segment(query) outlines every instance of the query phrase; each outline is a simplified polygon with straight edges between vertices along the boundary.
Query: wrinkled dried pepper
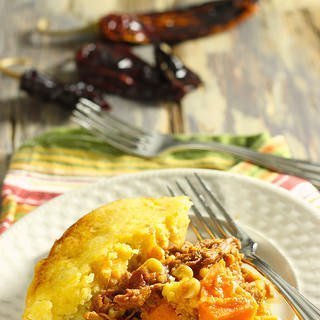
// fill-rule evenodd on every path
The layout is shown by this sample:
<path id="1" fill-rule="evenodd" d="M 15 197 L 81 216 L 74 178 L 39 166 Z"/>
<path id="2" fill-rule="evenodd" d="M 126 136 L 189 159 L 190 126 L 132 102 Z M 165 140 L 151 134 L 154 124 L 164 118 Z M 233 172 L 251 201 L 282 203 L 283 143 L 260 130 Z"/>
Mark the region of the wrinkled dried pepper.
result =
<path id="1" fill-rule="evenodd" d="M 179 101 L 186 93 L 200 85 L 201 81 L 197 75 L 190 70 L 176 57 L 171 53 L 170 49 L 167 45 L 161 44 L 155 47 L 156 66 L 152 66 L 133 54 L 130 47 L 126 45 L 119 45 L 115 46 L 111 44 L 99 43 L 91 43 L 81 48 L 76 54 L 76 60 L 78 72 L 82 80 L 93 85 L 97 88 L 104 90 L 107 93 L 116 94 L 131 99 L 147 102 L 170 101 Z"/>
<path id="2" fill-rule="evenodd" d="M 26 92 L 31 96 L 43 101 L 55 102 L 69 109 L 73 109 L 80 98 L 84 97 L 100 105 L 102 108 L 109 109 L 109 106 L 103 97 L 102 93 L 96 89 L 95 89 L 93 85 L 82 82 L 82 81 L 74 83 L 61 83 L 33 69 L 25 71 L 21 76 L 20 81 L 20 88 Z"/>
<path id="3" fill-rule="evenodd" d="M 138 14 L 110 14 L 100 19 L 99 26 L 102 37 L 108 40 L 118 42 L 123 42 L 135 44 L 157 43 L 162 42 L 175 43 L 204 36 L 226 30 L 242 21 L 254 13 L 257 7 L 258 0 L 216 0 L 201 4 L 189 6 L 161 12 L 154 12 Z"/>
<path id="4" fill-rule="evenodd" d="M 182 98 L 186 93 L 193 90 L 198 87 L 201 83 L 200 78 L 193 72 L 188 69 L 182 62 L 179 58 L 172 53 L 171 47 L 164 43 L 155 46 L 155 53 L 156 65 L 159 70 L 164 77 L 171 83 L 173 90 L 175 90 L 182 96 L 178 100 Z"/>

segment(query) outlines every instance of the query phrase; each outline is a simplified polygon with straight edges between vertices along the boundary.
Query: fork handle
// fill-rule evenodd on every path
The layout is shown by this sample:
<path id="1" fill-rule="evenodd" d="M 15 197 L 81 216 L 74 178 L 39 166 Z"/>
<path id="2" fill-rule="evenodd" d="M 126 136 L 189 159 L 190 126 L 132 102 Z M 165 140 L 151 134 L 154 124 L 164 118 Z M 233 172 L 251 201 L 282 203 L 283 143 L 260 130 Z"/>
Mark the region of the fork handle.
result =
<path id="1" fill-rule="evenodd" d="M 254 253 L 246 254 L 247 261 L 255 266 L 265 276 L 272 282 L 290 305 L 294 310 L 300 319 L 309 320 L 320 320 L 320 310 L 312 303 L 300 293 L 297 289 L 292 286 L 286 281 L 278 274 L 261 258 Z"/>
<path id="2" fill-rule="evenodd" d="M 320 188 L 320 164 L 298 159 L 291 159 L 259 152 L 246 148 L 238 146 L 224 144 L 214 141 L 175 141 L 175 143 L 169 146 L 177 149 L 184 148 L 212 150 L 231 154 L 243 160 L 251 162 L 255 164 L 275 171 L 293 175 L 309 180 L 318 188 Z"/>

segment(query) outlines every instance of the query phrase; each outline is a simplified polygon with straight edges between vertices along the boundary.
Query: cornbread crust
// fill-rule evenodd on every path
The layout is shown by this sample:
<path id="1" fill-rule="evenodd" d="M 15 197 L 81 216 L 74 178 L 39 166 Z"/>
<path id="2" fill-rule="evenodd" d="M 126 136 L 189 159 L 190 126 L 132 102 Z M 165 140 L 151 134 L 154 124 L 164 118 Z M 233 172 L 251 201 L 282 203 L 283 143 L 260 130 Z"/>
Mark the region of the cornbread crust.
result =
<path id="1" fill-rule="evenodd" d="M 154 257 L 160 260 L 164 259 L 164 251 L 172 243 L 179 246 L 184 242 L 189 221 L 187 212 L 192 204 L 187 197 L 163 197 L 161 198 L 143 198 L 119 200 L 101 207 L 86 215 L 68 229 L 59 240 L 55 242 L 47 258 L 40 261 L 36 266 L 34 278 L 27 293 L 26 306 L 23 319 L 28 320 L 48 320 L 83 319 L 83 315 L 87 310 L 89 302 L 92 296 L 103 288 L 114 285 L 128 269 L 129 264 L 133 266 L 143 262 L 150 257 Z"/>

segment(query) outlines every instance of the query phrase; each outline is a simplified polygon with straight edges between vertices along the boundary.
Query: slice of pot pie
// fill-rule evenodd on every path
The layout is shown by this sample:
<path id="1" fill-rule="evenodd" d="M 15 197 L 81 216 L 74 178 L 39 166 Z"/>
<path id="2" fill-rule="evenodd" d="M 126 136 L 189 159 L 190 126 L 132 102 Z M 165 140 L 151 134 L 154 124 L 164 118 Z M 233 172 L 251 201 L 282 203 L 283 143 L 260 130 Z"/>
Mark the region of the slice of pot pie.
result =
<path id="1" fill-rule="evenodd" d="M 273 293 L 271 284 L 253 268 L 243 263 L 239 241 L 233 238 L 225 239 L 207 239 L 195 244 L 184 242 L 189 222 L 188 213 L 191 203 L 187 197 L 163 197 L 161 198 L 143 198 L 119 200 L 97 209 L 82 218 L 67 230 L 60 239 L 56 241 L 47 258 L 39 262 L 35 269 L 35 275 L 28 291 L 23 320 L 139 320 L 185 319 L 216 320 L 270 320 L 277 319 L 270 314 L 269 306 Z"/>

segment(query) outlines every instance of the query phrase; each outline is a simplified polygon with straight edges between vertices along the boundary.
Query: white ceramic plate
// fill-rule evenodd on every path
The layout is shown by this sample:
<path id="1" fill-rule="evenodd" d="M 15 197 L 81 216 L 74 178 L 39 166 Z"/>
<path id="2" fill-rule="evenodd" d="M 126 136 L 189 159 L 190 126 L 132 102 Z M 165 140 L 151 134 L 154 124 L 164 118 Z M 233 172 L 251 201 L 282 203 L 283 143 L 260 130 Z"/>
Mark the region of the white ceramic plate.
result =
<path id="1" fill-rule="evenodd" d="M 33 270 L 36 261 L 47 254 L 55 239 L 59 238 L 68 227 L 86 213 L 103 204 L 121 198 L 143 196 L 156 196 L 167 195 L 166 185 L 173 184 L 176 179 L 185 176 L 192 176 L 193 172 L 198 172 L 208 183 L 210 187 L 218 192 L 226 207 L 237 219 L 260 243 L 260 254 L 268 260 L 272 266 L 290 282 L 300 288 L 303 293 L 315 303 L 320 305 L 320 225 L 319 212 L 301 200 L 293 198 L 288 192 L 277 187 L 247 177 L 210 170 L 177 169 L 171 170 L 148 171 L 143 173 L 122 176 L 104 180 L 77 191 L 71 192 L 54 199 L 36 210 L 21 220 L 13 226 L 0 237 L 0 270 L 1 274 L 0 289 L 0 319 L 13 320 L 20 319 L 24 305 L 24 299 L 27 287 L 32 278 Z M 276 302 L 276 309 L 282 319 L 288 319 L 290 311 L 284 303 Z"/>

